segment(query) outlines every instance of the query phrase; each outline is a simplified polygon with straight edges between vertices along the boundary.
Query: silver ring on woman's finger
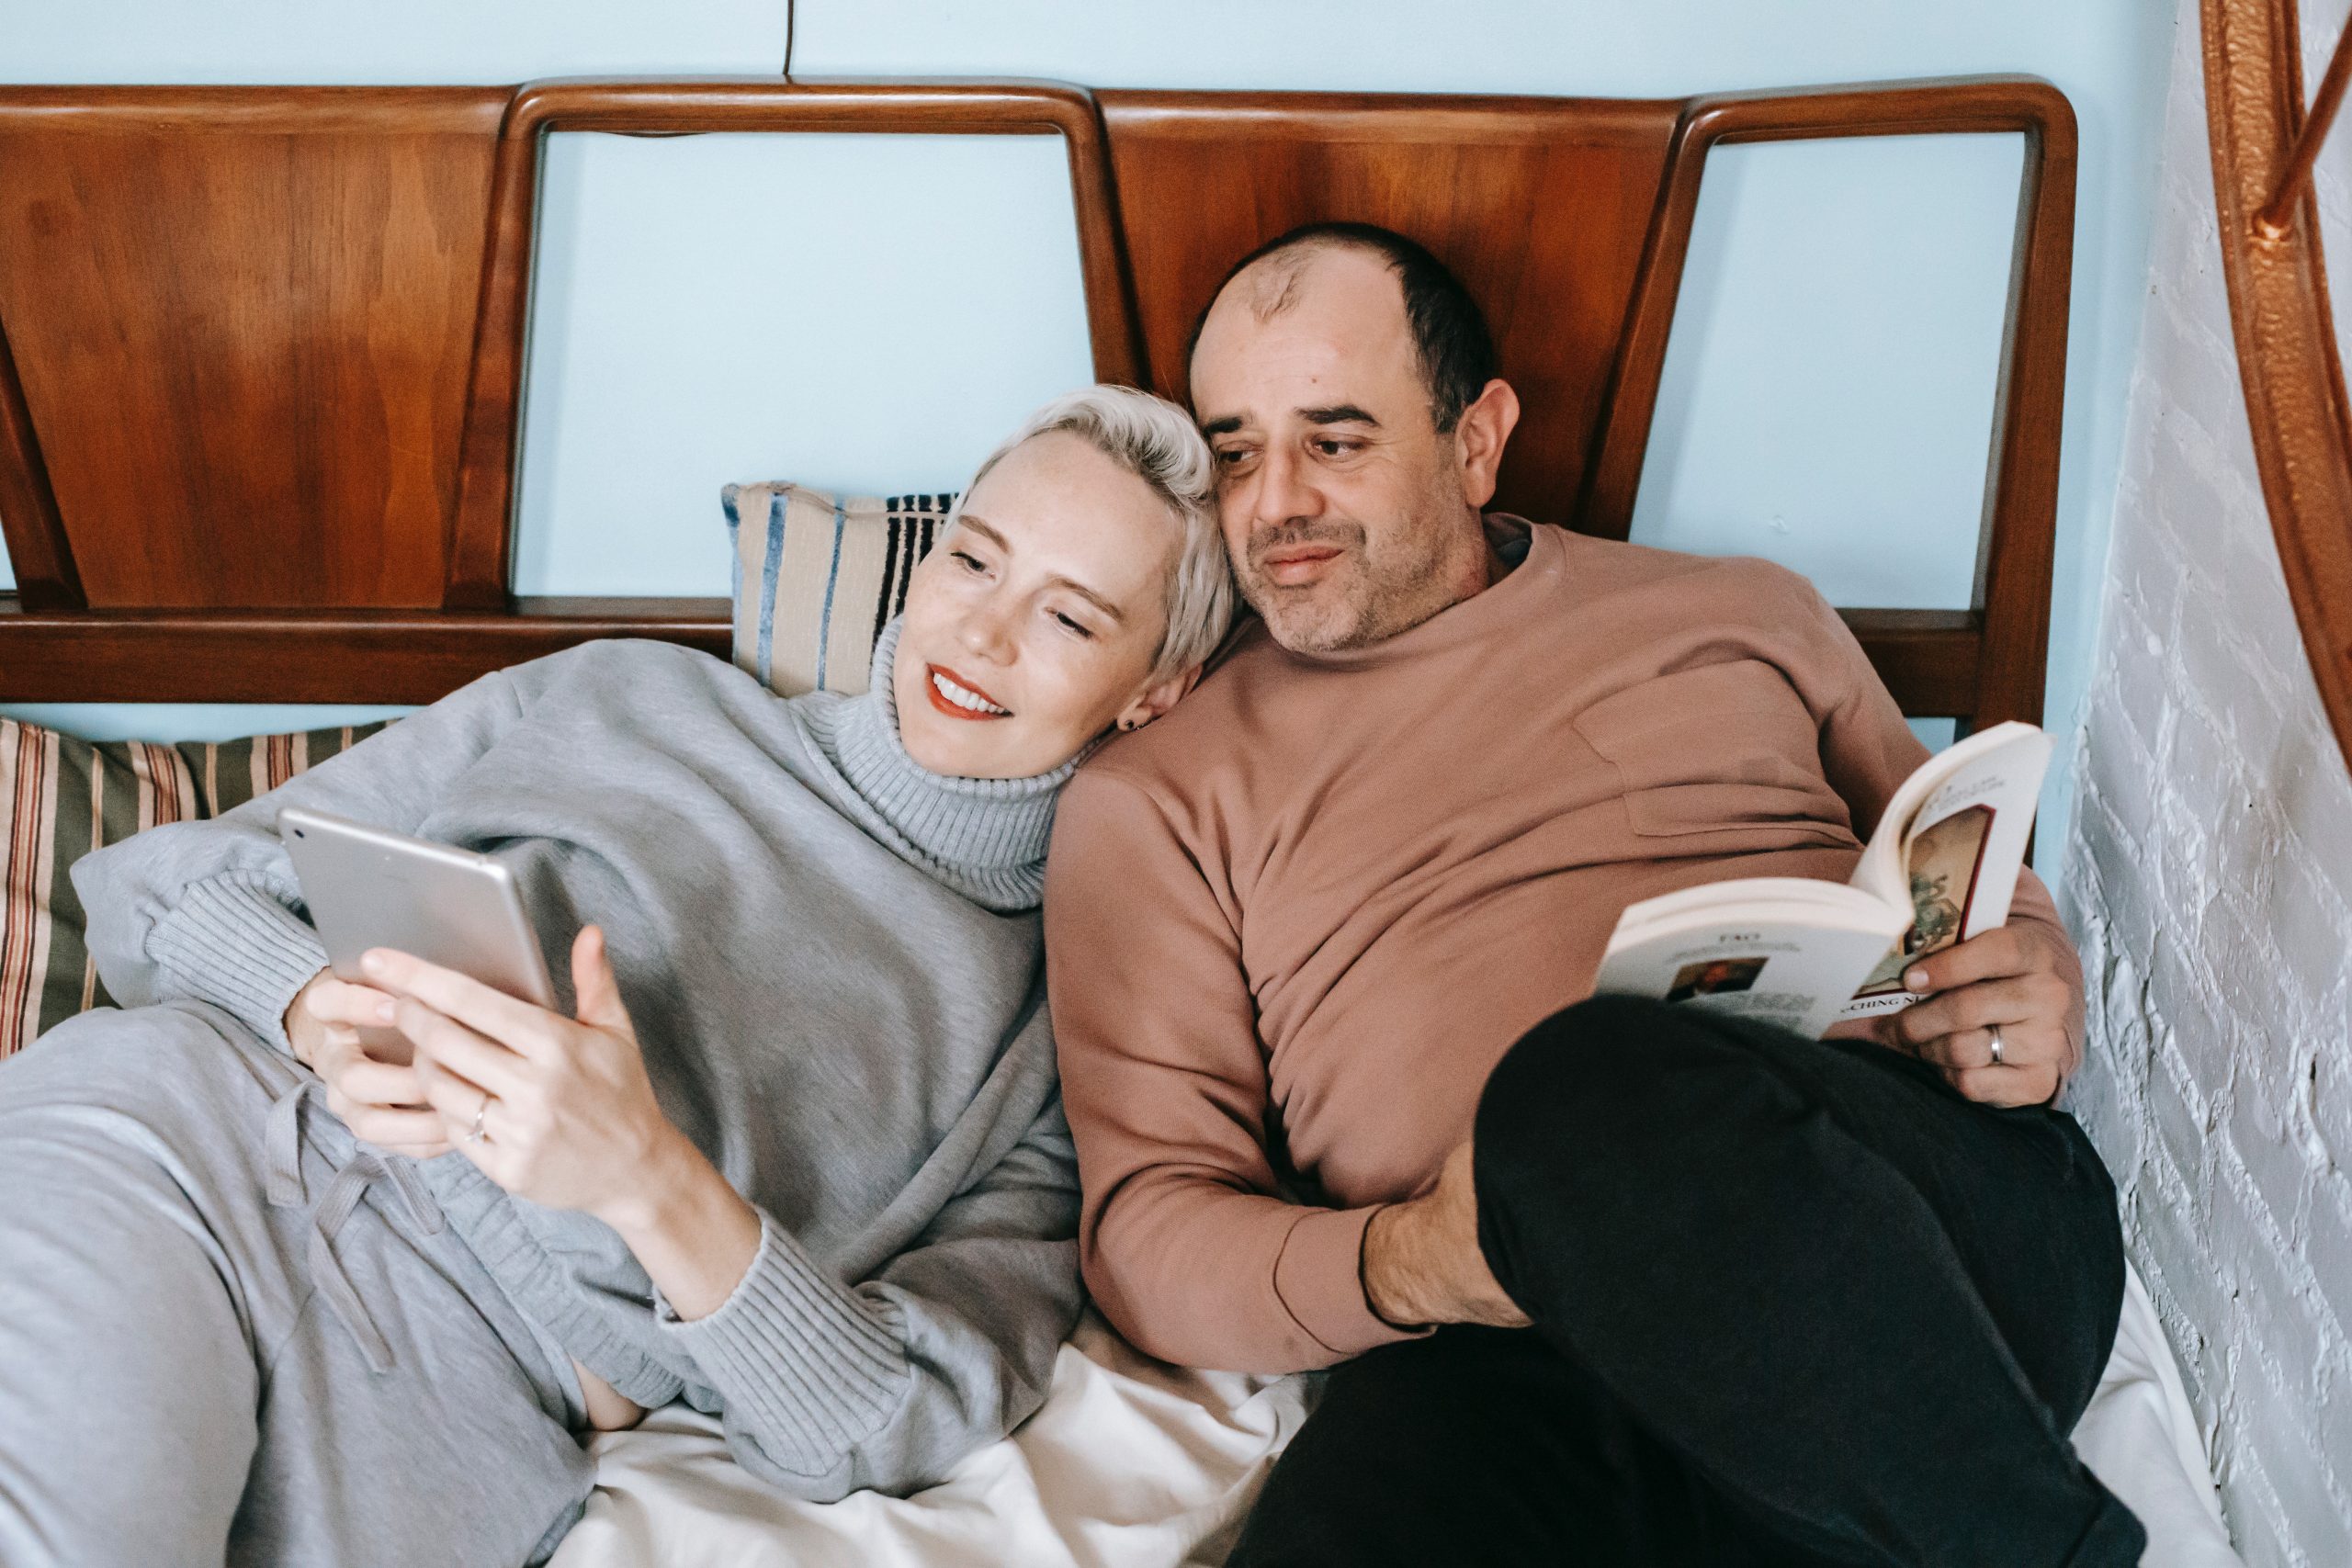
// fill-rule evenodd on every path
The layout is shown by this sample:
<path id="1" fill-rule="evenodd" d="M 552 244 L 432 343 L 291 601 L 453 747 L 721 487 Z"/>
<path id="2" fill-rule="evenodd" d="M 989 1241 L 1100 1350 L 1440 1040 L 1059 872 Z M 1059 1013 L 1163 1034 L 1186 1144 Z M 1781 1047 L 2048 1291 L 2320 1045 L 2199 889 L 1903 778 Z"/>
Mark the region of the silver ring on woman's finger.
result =
<path id="1" fill-rule="evenodd" d="M 1998 1066 L 2005 1065 L 2004 1045 L 2001 1030 L 1999 1024 L 1992 1024 L 1990 1028 L 1990 1057 L 1992 1065 Z M 479 1117 L 476 1126 L 479 1130 Z"/>
<path id="2" fill-rule="evenodd" d="M 473 1121 L 470 1131 L 460 1141 L 469 1144 L 482 1142 L 486 1138 L 484 1120 L 492 1097 L 485 1095 Z"/>

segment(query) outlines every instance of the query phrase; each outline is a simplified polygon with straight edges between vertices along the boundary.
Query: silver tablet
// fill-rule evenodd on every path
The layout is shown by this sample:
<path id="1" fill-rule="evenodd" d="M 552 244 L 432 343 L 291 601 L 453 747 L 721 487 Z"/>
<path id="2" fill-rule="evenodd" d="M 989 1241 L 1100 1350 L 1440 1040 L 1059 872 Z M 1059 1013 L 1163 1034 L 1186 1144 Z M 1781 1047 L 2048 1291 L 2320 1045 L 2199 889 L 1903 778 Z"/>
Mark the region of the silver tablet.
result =
<path id="1" fill-rule="evenodd" d="M 508 867 L 487 856 L 291 806 L 279 811 L 277 829 L 293 863 L 312 920 L 338 978 L 365 984 L 358 960 L 371 947 L 393 948 L 466 975 L 508 995 L 551 1009 L 556 1002 L 545 960 Z M 365 1032 L 370 1054 L 387 1059 L 406 1060 L 405 1042 L 393 1032 Z"/>

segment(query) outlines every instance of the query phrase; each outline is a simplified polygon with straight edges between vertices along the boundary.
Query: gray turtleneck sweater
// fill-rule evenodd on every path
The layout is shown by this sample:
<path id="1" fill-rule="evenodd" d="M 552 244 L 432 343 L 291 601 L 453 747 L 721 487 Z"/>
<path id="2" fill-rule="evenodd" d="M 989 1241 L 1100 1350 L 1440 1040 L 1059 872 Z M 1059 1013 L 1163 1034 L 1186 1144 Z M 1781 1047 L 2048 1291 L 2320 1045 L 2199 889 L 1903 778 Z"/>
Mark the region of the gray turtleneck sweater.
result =
<path id="1" fill-rule="evenodd" d="M 78 863 L 74 873 L 106 986 L 126 1006 L 189 998 L 214 1004 L 281 1049 L 286 1006 L 325 963 L 274 824 L 278 807 L 295 803 L 492 854 L 513 868 L 568 1008 L 568 946 L 582 923 L 601 924 L 663 1110 L 763 1214 L 763 1241 L 747 1276 L 718 1311 L 690 1323 L 671 1314 L 617 1235 L 596 1220 L 511 1198 L 456 1153 L 420 1167 L 448 1214 L 514 1301 L 555 1344 L 642 1405 L 680 1397 L 722 1416 L 731 1450 L 745 1466 L 795 1495 L 828 1500 L 865 1485 L 901 1491 L 935 1480 L 962 1453 L 1011 1429 L 1044 1398 L 1056 1352 L 1078 1314 L 1075 1164 L 1057 1095 L 1035 908 L 1060 773 L 1019 782 L 945 779 L 918 767 L 900 745 L 889 691 L 895 626 L 877 649 L 870 694 L 779 700 L 735 667 L 673 645 L 602 641 L 491 675 L 220 819 L 160 828 Z"/>

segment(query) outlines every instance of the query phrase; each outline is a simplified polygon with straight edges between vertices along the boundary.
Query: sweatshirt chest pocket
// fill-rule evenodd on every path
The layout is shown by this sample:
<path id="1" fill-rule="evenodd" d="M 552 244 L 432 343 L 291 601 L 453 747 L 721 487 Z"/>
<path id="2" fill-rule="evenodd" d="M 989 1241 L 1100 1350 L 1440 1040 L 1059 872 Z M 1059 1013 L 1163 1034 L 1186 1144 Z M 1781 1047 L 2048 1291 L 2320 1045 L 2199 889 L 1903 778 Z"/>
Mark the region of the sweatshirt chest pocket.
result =
<path id="1" fill-rule="evenodd" d="M 1639 682 L 1586 707 L 1574 721 L 1579 735 L 1615 769 L 1632 830 L 1645 837 L 1754 834 L 1760 829 L 1783 829 L 1785 843 L 1851 843 L 1849 809 L 1822 775 L 1817 727 L 1794 689 L 1774 667 L 1749 659 L 1682 670 Z"/>

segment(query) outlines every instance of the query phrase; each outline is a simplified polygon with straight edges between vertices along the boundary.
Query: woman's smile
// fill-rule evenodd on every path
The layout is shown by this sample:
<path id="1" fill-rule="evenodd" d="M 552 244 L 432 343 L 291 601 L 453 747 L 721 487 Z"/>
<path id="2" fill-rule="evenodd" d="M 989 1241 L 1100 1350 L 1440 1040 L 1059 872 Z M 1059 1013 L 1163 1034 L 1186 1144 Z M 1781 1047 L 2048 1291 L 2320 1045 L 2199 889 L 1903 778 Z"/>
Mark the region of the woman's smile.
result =
<path id="1" fill-rule="evenodd" d="M 926 664 L 926 689 L 932 706 L 950 717 L 970 720 L 990 720 L 1012 716 L 1011 710 L 999 704 L 985 692 L 944 666 Z"/>

